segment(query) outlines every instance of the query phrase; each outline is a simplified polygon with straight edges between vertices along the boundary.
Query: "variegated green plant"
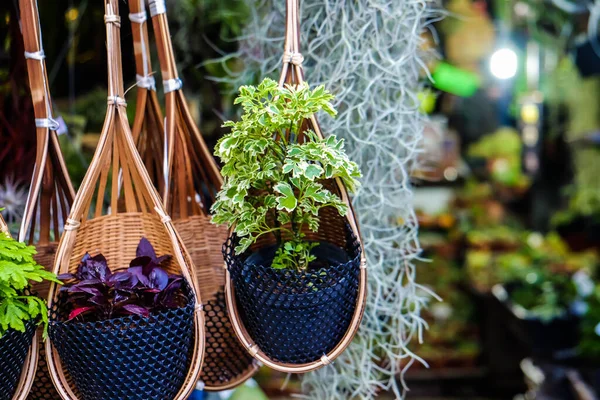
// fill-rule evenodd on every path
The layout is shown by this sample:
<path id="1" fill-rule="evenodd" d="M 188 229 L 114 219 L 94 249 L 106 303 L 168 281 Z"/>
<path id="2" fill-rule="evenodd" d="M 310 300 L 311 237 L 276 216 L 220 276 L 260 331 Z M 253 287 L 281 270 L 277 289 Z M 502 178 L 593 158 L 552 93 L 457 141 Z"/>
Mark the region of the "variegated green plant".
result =
<path id="1" fill-rule="evenodd" d="M 274 235 L 280 245 L 272 265 L 276 268 L 306 269 L 315 258 L 310 252 L 317 244 L 305 240 L 304 231 L 306 227 L 315 233 L 319 228 L 319 210 L 325 207 L 335 207 L 341 216 L 348 212 L 347 205 L 337 196 L 322 185 L 325 179 L 340 178 L 350 191 L 356 190 L 361 175 L 356 163 L 350 161 L 344 150 L 343 140 L 338 140 L 333 134 L 322 140 L 311 129 L 303 132 L 308 140 L 299 143 L 296 139 L 304 121 L 320 111 L 324 111 L 333 117 L 336 113 L 331 103 L 333 96 L 322 86 L 312 89 L 306 84 L 281 87 L 274 81 L 267 78 L 257 86 L 242 86 L 235 104 L 241 104 L 244 112 L 239 122 L 228 121 L 224 125 L 232 130 L 217 143 L 216 153 L 224 164 L 222 171 L 224 184 L 212 209 L 214 223 L 231 225 L 240 240 L 235 252 L 242 253 L 260 237 L 267 234 Z"/>

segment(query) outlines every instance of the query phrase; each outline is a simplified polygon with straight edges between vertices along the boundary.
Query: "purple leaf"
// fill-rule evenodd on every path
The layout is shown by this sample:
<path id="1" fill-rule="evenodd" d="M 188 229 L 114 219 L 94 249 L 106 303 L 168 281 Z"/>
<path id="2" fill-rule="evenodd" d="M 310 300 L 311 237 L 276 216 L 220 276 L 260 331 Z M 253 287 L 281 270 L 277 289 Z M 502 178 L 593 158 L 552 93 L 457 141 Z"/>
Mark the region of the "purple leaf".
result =
<path id="1" fill-rule="evenodd" d="M 133 304 L 128 304 L 124 306 L 123 305 L 123 309 L 127 311 L 129 314 L 138 315 L 148 318 L 150 314 L 148 309 L 144 307 Z"/>
<path id="2" fill-rule="evenodd" d="M 156 253 L 153 247 L 149 241 L 144 237 L 142 237 L 138 245 L 136 252 L 136 257 L 141 257 L 145 256 L 149 257 L 153 260 L 157 259 Z"/>
<path id="3" fill-rule="evenodd" d="M 134 267 L 139 266 L 143 267 L 147 265 L 152 262 L 152 258 L 148 256 L 139 256 L 141 257 L 137 257 L 130 262 L 130 267 Z"/>
<path id="4" fill-rule="evenodd" d="M 64 281 L 74 279 L 77 277 L 73 274 L 69 273 L 64 273 L 66 274 L 61 274 L 57 276 L 57 279 Z"/>
<path id="5" fill-rule="evenodd" d="M 99 294 L 90 298 L 89 299 L 88 301 L 94 304 L 96 304 L 102 306 L 109 304 L 107 299 L 103 294 Z"/>
<path id="6" fill-rule="evenodd" d="M 169 282 L 169 278 L 167 273 L 159 267 L 156 267 L 150 272 L 149 277 L 150 283 L 149 287 L 156 288 L 162 290 L 166 288 Z"/>
<path id="7" fill-rule="evenodd" d="M 86 307 L 82 307 L 74 309 L 69 315 L 68 319 L 69 321 L 72 320 L 78 316 L 82 314 L 95 308 L 96 307 L 87 306 Z"/>
<path id="8" fill-rule="evenodd" d="M 128 271 L 120 271 L 113 274 L 108 278 L 107 282 L 113 284 L 119 282 L 123 282 L 127 281 L 131 279 L 131 273 Z"/>
<path id="9" fill-rule="evenodd" d="M 137 280 L 135 284 L 131 286 L 134 287 L 138 280 L 144 287 L 149 287 L 150 283 L 147 277 L 143 273 L 142 267 L 130 267 L 128 270 L 132 277 L 132 282 L 134 278 Z"/>
<path id="10" fill-rule="evenodd" d="M 115 295 L 114 300 L 115 304 L 121 303 L 125 301 L 128 301 L 131 297 L 131 293 L 126 291 L 121 290 L 117 290 L 116 292 L 115 290 Z"/>

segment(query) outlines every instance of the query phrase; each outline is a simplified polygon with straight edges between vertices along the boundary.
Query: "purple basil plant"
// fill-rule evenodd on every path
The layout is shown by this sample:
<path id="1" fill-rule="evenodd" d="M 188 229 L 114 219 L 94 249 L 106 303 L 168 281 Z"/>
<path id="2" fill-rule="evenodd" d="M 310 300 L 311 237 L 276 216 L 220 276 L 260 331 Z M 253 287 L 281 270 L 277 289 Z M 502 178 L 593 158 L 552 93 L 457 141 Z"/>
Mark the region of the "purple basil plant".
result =
<path id="1" fill-rule="evenodd" d="M 147 318 L 151 313 L 181 306 L 183 295 L 181 288 L 184 279 L 179 275 L 169 274 L 160 266 L 171 258 L 170 254 L 158 257 L 152 245 L 146 238 L 141 238 L 136 253 L 136 258 L 132 260 L 129 267 L 125 270 L 112 272 L 108 266 L 106 259 L 101 253 L 93 257 L 86 253 L 79 264 L 76 274 L 62 274 L 58 278 L 64 281 L 72 281 L 65 284 L 60 290 L 68 292 L 68 302 L 74 307 L 67 318 L 71 320 L 78 318 L 87 321 L 99 321 L 129 315 L 139 315 Z"/>

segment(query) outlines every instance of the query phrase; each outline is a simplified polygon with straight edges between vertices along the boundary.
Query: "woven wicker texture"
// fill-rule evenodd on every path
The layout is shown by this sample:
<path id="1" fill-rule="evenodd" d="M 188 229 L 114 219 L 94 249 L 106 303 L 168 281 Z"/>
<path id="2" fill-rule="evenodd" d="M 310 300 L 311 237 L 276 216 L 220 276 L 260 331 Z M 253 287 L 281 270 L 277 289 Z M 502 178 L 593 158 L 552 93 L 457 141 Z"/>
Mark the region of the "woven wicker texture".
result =
<path id="1" fill-rule="evenodd" d="M 209 210 L 222 184 L 222 179 L 217 165 L 190 113 L 178 75 L 166 12 L 160 12 L 152 17 L 163 81 L 170 83 L 165 85 L 165 128 L 146 132 L 147 141 L 164 143 L 163 134 L 168 138 L 167 155 L 168 178 L 163 191 L 163 202 L 196 266 L 195 272 L 203 298 L 207 303 L 205 310 L 207 316 L 205 330 L 207 341 L 206 357 L 201 378 L 206 390 L 225 390 L 241 384 L 257 370 L 257 365 L 252 358 L 245 354 L 231 326 L 227 309 L 223 306 L 225 277 L 221 248 L 228 236 L 227 227 L 213 225 L 210 221 Z M 136 54 L 136 68 L 140 70 L 145 58 Z M 158 10 L 154 1 L 150 0 L 150 9 Z M 144 143 L 138 143 L 138 150 L 143 151 Z M 161 154 L 155 153 L 157 163 Z M 160 186 L 161 182 L 155 182 L 155 186 Z M 135 47 L 143 47 L 140 42 Z"/>
<path id="2" fill-rule="evenodd" d="M 60 307 L 64 297 L 59 299 L 51 311 L 54 314 L 50 336 L 83 398 L 87 400 L 144 400 L 153 399 L 170 400 L 175 396 L 185 379 L 189 362 L 189 355 L 193 340 L 193 321 L 194 307 L 193 294 L 188 290 L 189 301 L 185 307 L 160 312 L 152 315 L 148 319 L 138 316 L 124 317 L 98 322 L 66 322 L 64 317 L 68 307 Z"/>
<path id="3" fill-rule="evenodd" d="M 137 245 L 142 237 L 148 238 L 158 254 L 169 254 L 173 256 L 164 267 L 167 272 L 182 275 L 194 295 L 189 298 L 193 304 L 183 309 L 150 316 L 150 320 L 127 319 L 134 327 L 122 325 L 116 320 L 96 325 L 61 323 L 62 311 L 56 284 L 50 286 L 49 298 L 54 312 L 51 316 L 50 335 L 53 340 L 46 343 L 46 353 L 50 374 L 63 400 L 94 399 L 123 399 L 127 398 L 183 400 L 188 398 L 199 378 L 204 352 L 204 318 L 199 290 L 190 257 L 164 208 L 135 145 L 128 123 L 124 93 L 121 61 L 119 0 L 104 0 L 108 70 L 108 103 L 106 119 L 93 159 L 76 196 L 57 251 L 54 273 L 75 273 L 80 260 L 86 252 L 93 254 L 102 253 L 112 269 L 127 267 L 136 254 Z M 132 373 L 128 360 L 134 360 L 142 366 L 156 355 L 166 368 L 157 366 L 151 371 L 152 379 Z M 104 387 L 90 387 L 87 382 L 100 370 L 105 376 Z M 91 338 L 96 334 L 103 335 L 103 340 L 112 345 L 110 354 Z M 81 374 L 87 362 L 96 369 L 84 378 Z M 180 364 L 169 365 L 170 359 Z M 149 388 L 139 391 L 139 385 Z"/>
<path id="4" fill-rule="evenodd" d="M 340 342 L 347 331 L 355 311 L 359 282 L 361 250 L 359 242 L 350 232 L 346 251 L 350 258 L 348 262 L 309 272 L 299 272 L 292 270 L 276 270 L 267 265 L 253 265 L 244 263 L 245 257 L 236 255 L 234 251 L 236 239 L 231 237 L 223 247 L 225 259 L 236 289 L 236 299 L 245 327 L 261 350 L 272 359 L 284 363 L 299 364 L 311 362 L 327 354 Z"/>
<path id="5" fill-rule="evenodd" d="M 32 339 L 35 333 L 36 328 L 36 324 L 31 321 L 26 322 L 26 332 L 20 332 L 10 329 L 0 338 L 0 400 L 8 400 L 12 399 L 19 382 L 27 355 L 30 348 Z"/>

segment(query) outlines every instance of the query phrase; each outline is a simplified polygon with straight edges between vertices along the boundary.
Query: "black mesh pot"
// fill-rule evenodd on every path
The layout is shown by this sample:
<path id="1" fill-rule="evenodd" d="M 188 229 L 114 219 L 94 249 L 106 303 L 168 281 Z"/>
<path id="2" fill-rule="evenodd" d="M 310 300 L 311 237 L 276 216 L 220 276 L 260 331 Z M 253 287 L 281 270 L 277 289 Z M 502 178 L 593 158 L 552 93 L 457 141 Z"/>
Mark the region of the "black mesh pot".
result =
<path id="1" fill-rule="evenodd" d="M 184 307 L 169 310 L 154 314 L 147 318 L 139 316 L 131 316 L 96 322 L 66 322 L 65 316 L 68 312 L 68 307 L 61 307 L 64 303 L 65 297 L 61 296 L 52 309 L 52 319 L 50 323 L 50 338 L 60 357 L 63 366 L 72 379 L 83 400 L 169 400 L 174 398 L 184 382 L 190 361 L 193 344 L 194 296 L 188 287 L 187 293 L 188 301 Z"/>
<path id="2" fill-rule="evenodd" d="M 25 324 L 26 332 L 20 332 L 10 329 L 0 338 L 0 400 L 10 400 L 13 396 L 20 379 L 25 360 L 32 343 L 32 339 L 36 329 L 36 323 L 33 321 L 29 321 Z"/>
<path id="3" fill-rule="evenodd" d="M 300 272 L 289 270 L 277 270 L 270 267 L 277 247 L 265 248 L 251 255 L 236 256 L 234 252 L 236 238 L 232 236 L 224 246 L 224 255 L 234 285 L 237 304 L 240 315 L 246 329 L 261 350 L 269 357 L 280 362 L 298 364 L 315 361 L 331 351 L 341 340 L 347 331 L 354 313 L 357 299 L 360 268 L 360 246 L 355 237 L 348 241 L 349 245 L 347 249 L 342 249 L 331 244 L 322 242 L 313 250 L 318 260 L 331 266 L 307 272 Z"/>

